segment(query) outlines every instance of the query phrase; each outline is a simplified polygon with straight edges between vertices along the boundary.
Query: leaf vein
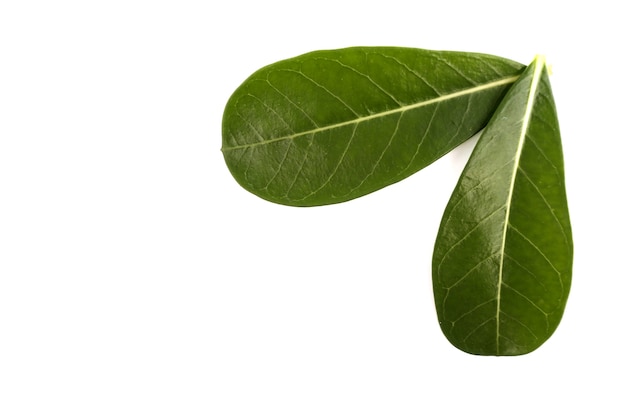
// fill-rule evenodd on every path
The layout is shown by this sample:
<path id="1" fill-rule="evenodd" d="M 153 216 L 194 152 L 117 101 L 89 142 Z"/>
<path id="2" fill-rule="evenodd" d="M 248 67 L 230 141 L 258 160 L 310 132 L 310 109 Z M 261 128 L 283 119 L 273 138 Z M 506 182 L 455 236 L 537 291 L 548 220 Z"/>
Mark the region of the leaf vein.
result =
<path id="1" fill-rule="evenodd" d="M 454 249 L 465 241 L 471 234 L 477 230 L 486 222 L 490 220 L 494 216 L 504 209 L 506 209 L 506 204 L 496 209 L 487 216 L 480 220 L 466 233 L 452 245 L 448 249 L 442 256 L 438 266 L 438 275 L 440 274 L 440 270 L 446 258 Z"/>
<path id="2" fill-rule="evenodd" d="M 405 68 L 409 73 L 413 75 L 421 81 L 428 87 L 433 90 L 433 92 L 439 96 L 441 95 L 441 92 L 437 89 L 422 75 L 397 58 L 380 53 L 377 54 L 395 62 Z"/>
<path id="3" fill-rule="evenodd" d="M 466 76 L 465 73 L 450 63 L 447 59 L 440 57 L 435 57 L 441 62 L 442 62 L 458 74 L 472 85 L 477 85 L 476 81 Z"/>
<path id="4" fill-rule="evenodd" d="M 321 58 L 315 58 L 321 60 L 325 60 L 338 63 L 340 65 L 345 68 L 366 79 L 374 86 L 391 99 L 398 105 L 401 106 L 402 104 L 390 93 L 378 83 L 367 74 L 364 73 L 353 67 L 342 62 L 337 59 Z"/>
<path id="5" fill-rule="evenodd" d="M 555 211 L 550 203 L 542 192 L 536 184 L 526 172 L 519 166 L 519 170 L 527 180 L 532 187 L 537 193 L 540 197 L 549 210 L 551 215 L 558 225 L 568 247 L 570 246 L 570 241 L 568 236 L 562 223 L 556 215 Z"/>
<path id="6" fill-rule="evenodd" d="M 343 100 L 343 99 L 315 80 L 301 71 L 290 69 L 276 69 L 275 72 L 281 71 L 288 72 L 292 72 L 297 74 L 301 76 L 316 86 L 324 91 L 339 102 L 354 114 L 355 117 L 363 117 Z"/>
<path id="7" fill-rule="evenodd" d="M 508 317 L 511 320 L 517 323 L 528 331 L 534 338 L 538 340 L 539 338 L 531 328 L 521 321 L 512 316 L 512 315 L 504 313 L 505 312 L 501 311 L 500 315 Z M 503 335 L 499 334 L 498 337 L 506 338 Z M 512 339 L 508 339 L 506 340 L 510 340 Z"/>
<path id="8" fill-rule="evenodd" d="M 251 147 L 263 145 L 285 140 L 292 140 L 298 137 L 314 134 L 319 132 L 357 124 L 367 121 L 385 117 L 394 114 L 409 111 L 441 102 L 454 99 L 466 95 L 498 87 L 512 83 L 520 77 L 513 76 L 470 88 L 458 91 L 431 99 L 426 100 L 410 104 L 393 109 L 384 111 L 366 116 L 359 117 L 355 112 L 356 118 L 342 122 L 332 124 L 314 129 L 267 139 L 263 141 L 242 145 L 221 148 L 225 152 L 246 147 Z"/>
<path id="9" fill-rule="evenodd" d="M 540 248 L 529 238 L 517 228 L 509 222 L 508 227 L 515 232 L 521 237 L 536 250 L 557 274 L 560 279 L 561 273 L 555 266 L 552 262 Z"/>
<path id="10" fill-rule="evenodd" d="M 527 296 L 505 282 L 503 282 L 502 285 L 515 293 L 524 299 L 543 314 L 546 318 L 549 314 L 540 307 L 531 299 Z"/>
<path id="11" fill-rule="evenodd" d="M 444 229 L 453 217 L 452 214 L 463 201 L 474 191 L 483 185 L 487 181 L 492 177 L 511 164 L 514 160 L 511 160 L 498 167 L 493 171 L 480 179 L 478 183 L 466 191 L 463 195 L 459 196 L 454 206 L 450 209 L 449 214 L 443 226 Z"/>
<path id="12" fill-rule="evenodd" d="M 442 287 L 443 289 L 450 290 L 452 289 L 459 284 L 470 275 L 474 271 L 486 262 L 492 260 L 494 256 L 498 254 L 500 252 L 499 251 L 491 254 L 487 257 L 479 262 L 465 273 L 465 274 L 452 284 L 450 286 L 446 287 Z"/>
<path id="13" fill-rule="evenodd" d="M 338 171 L 348 151 L 351 146 L 356 134 L 357 128 L 358 130 L 358 125 L 354 125 L 352 131 L 350 138 L 347 143 L 345 148 L 335 166 L 335 167 L 326 180 L 316 189 L 312 191 L 308 194 L 299 199 L 291 200 L 294 201 L 301 201 L 306 199 L 318 192 L 331 182 L 334 177 Z"/>
<path id="14" fill-rule="evenodd" d="M 390 147 L 394 139 L 396 138 L 402 118 L 405 113 L 401 113 L 396 122 L 394 130 L 389 140 L 377 159 L 374 163 L 369 173 L 364 176 L 360 183 L 355 186 L 345 193 L 344 196 L 352 193 L 364 184 L 374 173 Z"/>
<path id="15" fill-rule="evenodd" d="M 276 87 L 268 80 L 267 81 L 268 85 L 284 98 L 284 99 L 292 105 L 304 115 L 315 127 L 315 128 L 319 128 L 319 126 L 309 114 L 299 105 L 289 98 L 286 94 L 281 91 Z"/>
<path id="16" fill-rule="evenodd" d="M 538 284 L 544 288 L 544 290 L 547 290 L 547 287 L 546 287 L 544 282 L 533 272 L 527 268 L 520 262 L 514 258 L 509 254 L 505 252 L 505 257 L 507 258 L 514 263 L 520 268 L 524 270 L 526 273 L 530 274 L 537 283 Z"/>
<path id="17" fill-rule="evenodd" d="M 463 342 L 466 343 L 468 338 L 481 328 L 491 321 L 496 319 L 494 318 L 496 317 L 492 317 L 484 321 L 478 325 L 472 330 L 463 338 Z"/>
<path id="18" fill-rule="evenodd" d="M 453 326 L 460 320 L 469 315 L 473 313 L 477 310 L 486 305 L 495 301 L 495 298 L 492 298 L 488 300 L 480 303 L 461 315 L 451 322 Z"/>

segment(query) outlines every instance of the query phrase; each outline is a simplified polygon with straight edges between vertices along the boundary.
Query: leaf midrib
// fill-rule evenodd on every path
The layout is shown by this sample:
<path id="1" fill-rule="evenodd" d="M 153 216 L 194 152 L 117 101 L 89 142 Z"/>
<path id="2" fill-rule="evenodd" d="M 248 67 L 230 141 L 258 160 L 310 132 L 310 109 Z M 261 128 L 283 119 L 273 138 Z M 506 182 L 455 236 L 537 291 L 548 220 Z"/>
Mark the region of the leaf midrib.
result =
<path id="1" fill-rule="evenodd" d="M 401 113 L 422 107 L 453 99 L 497 87 L 502 85 L 511 84 L 517 80 L 520 76 L 512 76 L 452 93 L 443 95 L 435 98 L 385 111 L 365 116 L 359 117 L 354 119 L 317 128 L 276 138 L 268 139 L 249 144 L 239 145 L 222 148 L 222 152 L 259 146 L 281 141 L 294 139 L 301 136 L 314 135 L 321 132 L 361 123 L 367 121 L 388 116 L 394 114 Z"/>
<path id="2" fill-rule="evenodd" d="M 496 302 L 496 355 L 500 354 L 500 324 L 501 302 L 501 291 L 503 284 L 503 267 L 507 235 L 510 219 L 510 212 L 517 173 L 519 170 L 520 160 L 531 117 L 539 83 L 545 64 L 545 58 L 539 54 L 535 59 L 535 66 L 529 91 L 528 99 L 524 113 L 514 161 L 506 204 L 506 210 L 503 228 L 497 289 Z"/>

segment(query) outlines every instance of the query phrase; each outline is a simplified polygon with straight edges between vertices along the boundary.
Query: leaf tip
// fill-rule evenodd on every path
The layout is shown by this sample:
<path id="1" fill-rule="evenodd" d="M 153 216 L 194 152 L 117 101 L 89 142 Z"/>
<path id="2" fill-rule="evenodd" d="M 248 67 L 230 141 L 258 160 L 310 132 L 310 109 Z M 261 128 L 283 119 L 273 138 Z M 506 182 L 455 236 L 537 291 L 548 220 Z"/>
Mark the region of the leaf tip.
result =
<path id="1" fill-rule="evenodd" d="M 539 67 L 545 67 L 547 71 L 549 76 L 553 76 L 553 66 L 550 64 L 548 64 L 545 55 L 541 54 L 536 54 L 534 59 L 534 63 Z"/>
<path id="2" fill-rule="evenodd" d="M 541 66 L 546 65 L 546 60 L 545 55 L 541 54 L 536 54 L 534 60 L 537 65 Z"/>

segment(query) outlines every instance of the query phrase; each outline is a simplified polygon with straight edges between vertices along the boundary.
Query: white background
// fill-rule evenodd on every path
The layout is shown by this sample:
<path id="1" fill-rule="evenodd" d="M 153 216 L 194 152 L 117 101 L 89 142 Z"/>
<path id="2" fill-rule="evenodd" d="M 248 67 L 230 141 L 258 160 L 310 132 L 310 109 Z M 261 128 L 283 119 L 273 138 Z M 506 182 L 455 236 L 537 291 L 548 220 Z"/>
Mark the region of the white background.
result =
<path id="1" fill-rule="evenodd" d="M 9 1 L 0 2 L 0 416 L 323 416 L 572 415 L 623 416 L 626 412 L 623 399 L 625 290 L 623 209 L 624 101 L 623 15 L 616 2 L 496 1 L 223 1 Z M 245 78 L 261 66 L 308 51 L 359 45 L 387 45 L 484 52 L 527 63 L 543 52 L 553 67 L 552 83 L 561 123 L 575 251 L 573 287 L 563 321 L 554 336 L 536 352 L 515 358 L 478 357 L 462 353 L 448 343 L 438 328 L 430 281 L 430 258 L 441 214 L 471 148 L 471 141 L 417 175 L 362 199 L 330 207 L 299 209 L 270 204 L 241 189 L 229 174 L 221 154 L 221 115 L 228 97 Z"/>

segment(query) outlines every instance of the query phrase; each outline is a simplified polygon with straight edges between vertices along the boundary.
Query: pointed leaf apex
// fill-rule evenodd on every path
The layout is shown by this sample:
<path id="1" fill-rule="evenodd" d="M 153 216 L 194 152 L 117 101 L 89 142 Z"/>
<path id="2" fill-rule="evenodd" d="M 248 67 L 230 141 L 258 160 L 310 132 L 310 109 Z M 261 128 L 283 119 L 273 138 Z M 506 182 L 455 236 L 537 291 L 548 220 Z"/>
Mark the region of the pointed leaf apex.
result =
<path id="1" fill-rule="evenodd" d="M 553 74 L 552 65 L 547 64 L 546 58 L 545 55 L 541 54 L 537 54 L 534 59 L 534 62 L 537 67 L 541 68 L 545 67 L 547 71 L 550 76 Z"/>

